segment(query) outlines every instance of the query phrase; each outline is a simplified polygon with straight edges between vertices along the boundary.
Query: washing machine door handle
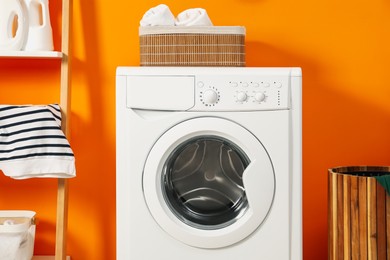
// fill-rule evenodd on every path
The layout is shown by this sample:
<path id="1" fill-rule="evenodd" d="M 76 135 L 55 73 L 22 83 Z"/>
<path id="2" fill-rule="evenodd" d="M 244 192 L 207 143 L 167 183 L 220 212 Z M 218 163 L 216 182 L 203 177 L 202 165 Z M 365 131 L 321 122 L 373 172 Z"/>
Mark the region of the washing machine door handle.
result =
<path id="1" fill-rule="evenodd" d="M 265 216 L 268 212 L 272 203 L 274 197 L 275 185 L 273 170 L 271 163 L 264 158 L 262 159 L 257 159 L 251 162 L 245 170 L 243 174 L 243 182 L 249 206 L 249 209 L 254 217 L 259 216 Z"/>

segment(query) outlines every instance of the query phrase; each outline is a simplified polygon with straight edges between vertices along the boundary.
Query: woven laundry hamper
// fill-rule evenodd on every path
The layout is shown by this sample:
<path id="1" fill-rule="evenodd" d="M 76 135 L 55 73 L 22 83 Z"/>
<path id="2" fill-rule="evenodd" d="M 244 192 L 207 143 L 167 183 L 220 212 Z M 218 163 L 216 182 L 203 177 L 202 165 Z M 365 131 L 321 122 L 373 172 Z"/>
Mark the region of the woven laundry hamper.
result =
<path id="1" fill-rule="evenodd" d="M 390 195 L 387 193 L 389 189 L 390 167 L 380 166 L 349 166 L 347 167 L 339 167 L 328 170 L 329 193 L 329 214 L 328 218 L 329 228 L 329 260 L 348 260 L 373 259 L 383 260 L 390 259 Z"/>
<path id="2" fill-rule="evenodd" d="M 245 66 L 245 28 L 240 26 L 191 26 L 187 27 L 169 26 L 155 26 L 151 27 L 139 27 L 140 47 L 140 66 L 223 66 L 240 67 Z"/>

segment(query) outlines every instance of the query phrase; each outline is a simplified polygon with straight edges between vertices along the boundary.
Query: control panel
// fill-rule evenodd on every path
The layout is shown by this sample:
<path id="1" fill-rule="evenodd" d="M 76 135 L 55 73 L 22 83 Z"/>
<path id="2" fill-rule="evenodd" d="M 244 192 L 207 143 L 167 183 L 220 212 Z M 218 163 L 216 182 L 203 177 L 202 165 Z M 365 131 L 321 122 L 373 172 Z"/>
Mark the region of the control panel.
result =
<path id="1" fill-rule="evenodd" d="M 223 77 L 218 77 L 207 75 L 197 75 L 195 78 L 195 106 L 189 110 L 198 111 L 236 111 L 277 110 L 289 108 L 289 77 L 285 76 L 252 76 L 248 75 L 242 76 L 227 75 Z"/>

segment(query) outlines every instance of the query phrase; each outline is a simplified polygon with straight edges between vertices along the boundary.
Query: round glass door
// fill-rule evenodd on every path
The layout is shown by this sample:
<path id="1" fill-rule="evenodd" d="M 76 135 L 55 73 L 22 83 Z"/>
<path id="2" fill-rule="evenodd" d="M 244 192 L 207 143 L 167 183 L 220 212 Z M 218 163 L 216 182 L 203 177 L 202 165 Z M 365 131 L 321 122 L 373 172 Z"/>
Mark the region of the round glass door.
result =
<path id="1" fill-rule="evenodd" d="M 243 172 L 250 162 L 247 156 L 233 143 L 225 139 L 214 136 L 201 136 L 186 141 L 178 146 L 170 155 L 164 168 L 162 176 L 163 192 L 165 200 L 175 215 L 185 223 L 197 228 L 206 229 L 215 229 L 229 225 L 241 216 L 247 208 L 248 204 L 243 183 Z"/>
<path id="2" fill-rule="evenodd" d="M 163 230 L 176 239 L 188 245 L 201 248 L 219 248 L 234 244 L 244 239 L 257 229 L 265 219 L 271 207 L 274 198 L 275 184 L 273 166 L 266 150 L 258 138 L 245 128 L 229 120 L 212 117 L 196 118 L 181 122 L 164 132 L 154 144 L 145 161 L 143 176 L 143 189 L 145 202 L 152 216 L 156 222 Z"/>

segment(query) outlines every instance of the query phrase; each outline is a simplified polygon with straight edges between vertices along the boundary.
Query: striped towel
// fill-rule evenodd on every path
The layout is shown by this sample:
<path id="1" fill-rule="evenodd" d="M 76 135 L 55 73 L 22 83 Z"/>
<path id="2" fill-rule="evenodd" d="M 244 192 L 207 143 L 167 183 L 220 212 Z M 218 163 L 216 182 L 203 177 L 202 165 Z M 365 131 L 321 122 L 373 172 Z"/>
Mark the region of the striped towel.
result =
<path id="1" fill-rule="evenodd" d="M 7 176 L 17 179 L 21 179 L 37 177 L 69 178 L 75 176 L 75 160 L 74 155 L 68 141 L 61 130 L 61 114 L 60 107 L 56 104 L 44 106 L 24 106 L 0 105 L 0 169 Z"/>

